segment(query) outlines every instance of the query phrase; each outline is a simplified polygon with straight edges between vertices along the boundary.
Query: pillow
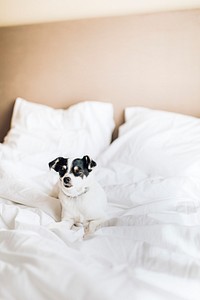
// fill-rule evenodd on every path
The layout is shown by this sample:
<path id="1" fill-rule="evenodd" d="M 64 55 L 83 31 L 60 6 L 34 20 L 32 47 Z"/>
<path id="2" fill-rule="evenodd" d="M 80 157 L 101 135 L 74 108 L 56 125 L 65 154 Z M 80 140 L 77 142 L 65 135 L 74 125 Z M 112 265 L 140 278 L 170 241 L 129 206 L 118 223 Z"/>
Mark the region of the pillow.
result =
<path id="1" fill-rule="evenodd" d="M 149 206 L 141 209 L 145 209 L 146 214 L 151 207 L 155 213 L 157 209 L 176 210 L 184 208 L 186 212 L 193 207 L 199 206 L 200 192 L 200 119 L 184 115 L 138 107 L 133 107 L 125 109 L 125 123 L 119 128 L 119 137 L 103 152 L 98 161 L 101 167 L 98 169 L 97 178 L 106 191 L 110 202 L 116 203 L 122 206 L 138 206 L 138 210 L 134 211 L 139 213 L 141 204 L 148 203 Z"/>
<path id="2" fill-rule="evenodd" d="M 120 147 L 121 149 L 121 160 L 129 163 L 149 176 L 184 176 L 191 175 L 200 177 L 200 119 L 190 116 L 169 112 L 162 111 L 139 107 L 130 107 L 125 109 L 125 123 L 119 129 L 119 136 L 124 141 Z M 114 156 L 112 153 L 112 157 L 114 160 Z"/>
<path id="3" fill-rule="evenodd" d="M 29 155 L 41 153 L 52 153 L 52 157 L 65 155 L 68 156 L 79 156 L 87 154 L 95 158 L 110 144 L 113 130 L 114 129 L 113 112 L 113 108 L 110 103 L 98 102 L 84 102 L 74 105 L 67 109 L 56 109 L 40 104 L 33 103 L 17 97 L 15 104 L 11 124 L 11 128 L 8 134 L 5 138 L 4 143 L 11 146 L 25 155 Z"/>

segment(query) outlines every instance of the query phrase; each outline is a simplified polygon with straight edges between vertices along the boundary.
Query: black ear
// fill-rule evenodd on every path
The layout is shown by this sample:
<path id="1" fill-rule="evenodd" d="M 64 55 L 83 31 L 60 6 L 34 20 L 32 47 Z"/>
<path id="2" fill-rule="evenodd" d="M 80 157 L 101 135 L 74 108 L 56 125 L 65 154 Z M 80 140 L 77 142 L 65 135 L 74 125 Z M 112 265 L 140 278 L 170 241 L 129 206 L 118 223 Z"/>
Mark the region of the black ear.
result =
<path id="1" fill-rule="evenodd" d="M 61 167 L 63 166 L 65 160 L 68 160 L 63 158 L 63 157 L 59 157 L 53 160 L 54 161 L 49 162 L 49 168 L 52 169 L 53 169 L 57 172 L 59 172 Z"/>
<path id="2" fill-rule="evenodd" d="M 93 170 L 91 169 L 97 165 L 96 162 L 91 159 L 90 158 L 87 154 L 86 156 L 85 156 L 82 158 L 85 166 L 88 170 L 90 173 L 91 171 Z"/>
<path id="3" fill-rule="evenodd" d="M 60 158 L 57 158 L 52 161 L 48 163 L 50 164 L 47 165 L 49 165 L 49 169 L 53 168 L 54 170 L 57 160 Z"/>

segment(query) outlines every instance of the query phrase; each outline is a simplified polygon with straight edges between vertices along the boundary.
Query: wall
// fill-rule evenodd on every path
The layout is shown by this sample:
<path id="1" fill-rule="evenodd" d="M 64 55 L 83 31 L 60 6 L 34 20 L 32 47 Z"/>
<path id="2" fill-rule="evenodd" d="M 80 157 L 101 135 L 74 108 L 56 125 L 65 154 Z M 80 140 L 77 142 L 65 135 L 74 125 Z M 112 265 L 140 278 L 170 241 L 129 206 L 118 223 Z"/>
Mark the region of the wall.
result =
<path id="1" fill-rule="evenodd" d="M 1 123 L 0 130 L 1 139 L 6 133 L 9 127 L 13 104 L 16 97 L 20 96 L 36 102 L 47 103 L 55 107 L 65 107 L 82 100 L 100 100 L 113 102 L 115 106 L 115 116 L 118 124 L 122 123 L 123 119 L 122 111 L 125 106 L 140 105 L 180 112 L 200 116 L 200 10 L 177 12 L 92 19 L 44 24 L 0 28 L 0 119 Z"/>
<path id="2" fill-rule="evenodd" d="M 108 16 L 115 16 L 132 14 L 178 10 L 189 9 L 195 9 L 200 8 L 200 0 L 108 0 L 59 0 L 0 0 L 0 26 L 5 26 L 27 24 L 50 22 L 54 21 L 63 20 Z"/>

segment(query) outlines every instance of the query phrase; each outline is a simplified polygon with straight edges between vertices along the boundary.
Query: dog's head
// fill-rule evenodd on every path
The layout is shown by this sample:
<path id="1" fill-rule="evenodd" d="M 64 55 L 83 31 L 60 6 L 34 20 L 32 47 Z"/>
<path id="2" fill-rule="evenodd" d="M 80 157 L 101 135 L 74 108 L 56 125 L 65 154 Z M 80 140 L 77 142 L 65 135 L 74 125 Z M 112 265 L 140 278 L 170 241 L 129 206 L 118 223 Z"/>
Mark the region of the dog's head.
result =
<path id="1" fill-rule="evenodd" d="M 96 165 L 96 162 L 90 159 L 90 157 L 86 155 L 81 158 L 67 158 L 59 157 L 55 159 L 49 163 L 49 168 L 55 169 L 54 170 L 59 173 L 60 180 L 62 187 L 67 189 L 74 188 L 78 190 L 88 185 L 87 184 L 87 183 L 89 175 L 92 170 Z"/>

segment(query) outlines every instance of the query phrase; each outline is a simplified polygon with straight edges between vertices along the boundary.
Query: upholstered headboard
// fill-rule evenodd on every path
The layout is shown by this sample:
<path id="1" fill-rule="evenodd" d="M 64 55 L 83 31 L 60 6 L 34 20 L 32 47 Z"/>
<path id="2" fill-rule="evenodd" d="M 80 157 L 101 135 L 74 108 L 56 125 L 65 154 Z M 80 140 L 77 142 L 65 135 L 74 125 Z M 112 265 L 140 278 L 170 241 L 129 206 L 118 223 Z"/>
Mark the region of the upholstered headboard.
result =
<path id="1" fill-rule="evenodd" d="M 47 104 L 54 107 L 63 108 L 83 100 L 111 101 L 114 105 L 117 126 L 123 122 L 123 107 L 134 105 L 145 106 L 200 116 L 200 10 L 172 12 L 143 15 L 134 15 L 119 17 L 111 17 L 72 21 L 0 28 L 0 140 L 2 141 L 9 128 L 14 99 L 19 96 L 31 101 Z"/>

